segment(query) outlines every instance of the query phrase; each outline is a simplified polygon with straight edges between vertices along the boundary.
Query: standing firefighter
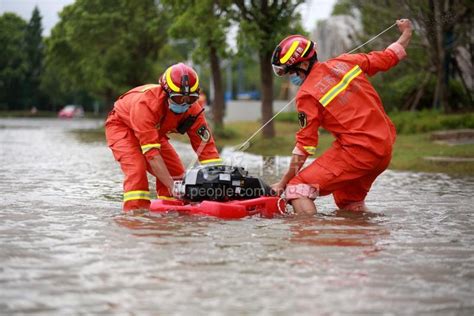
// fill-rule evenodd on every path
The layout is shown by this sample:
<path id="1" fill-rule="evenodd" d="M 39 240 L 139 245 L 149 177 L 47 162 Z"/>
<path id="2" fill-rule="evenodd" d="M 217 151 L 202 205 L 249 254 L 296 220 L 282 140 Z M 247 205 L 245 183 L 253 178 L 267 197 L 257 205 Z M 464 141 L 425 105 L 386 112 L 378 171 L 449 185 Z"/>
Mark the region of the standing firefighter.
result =
<path id="1" fill-rule="evenodd" d="M 178 155 L 169 142 L 168 134 L 177 132 L 188 135 L 201 163 L 217 163 L 221 161 L 213 139 L 203 114 L 203 108 L 196 102 L 199 97 L 199 80 L 195 70 L 185 65 L 180 63 L 169 67 L 161 77 L 158 84 L 150 84 L 137 87 L 120 96 L 106 121 L 106 133 L 107 143 L 120 165 L 125 176 L 124 185 L 124 203 L 123 207 L 125 211 L 148 210 L 150 203 L 150 195 L 147 177 L 147 171 L 156 177 L 156 185 L 158 198 L 171 198 L 174 180 L 182 177 L 185 171 L 184 167 Z"/>
<path id="2" fill-rule="evenodd" d="M 289 74 L 291 82 L 300 87 L 296 97 L 296 104 L 300 128 L 296 135 L 296 143 L 289 169 L 279 182 L 271 186 L 278 192 L 285 190 L 286 199 L 290 200 L 296 212 L 313 214 L 316 210 L 313 200 L 319 195 L 333 194 L 337 206 L 341 209 L 362 211 L 366 209 L 364 200 L 374 181 L 389 165 L 396 134 L 394 126 L 385 112 L 380 98 L 367 78 L 381 71 L 386 71 L 393 67 L 407 55 L 405 51 L 412 34 L 412 26 L 409 20 L 404 19 L 396 21 L 401 34 L 399 39 L 383 51 L 375 51 L 368 54 L 345 54 L 324 62 L 318 62 L 315 44 L 301 35 L 293 35 L 284 39 L 275 49 L 272 62 L 275 73 L 279 76 Z M 318 130 L 320 126 L 329 131 L 337 138 L 330 148 L 307 167 L 300 171 L 307 157 L 315 154 L 318 141 Z"/>

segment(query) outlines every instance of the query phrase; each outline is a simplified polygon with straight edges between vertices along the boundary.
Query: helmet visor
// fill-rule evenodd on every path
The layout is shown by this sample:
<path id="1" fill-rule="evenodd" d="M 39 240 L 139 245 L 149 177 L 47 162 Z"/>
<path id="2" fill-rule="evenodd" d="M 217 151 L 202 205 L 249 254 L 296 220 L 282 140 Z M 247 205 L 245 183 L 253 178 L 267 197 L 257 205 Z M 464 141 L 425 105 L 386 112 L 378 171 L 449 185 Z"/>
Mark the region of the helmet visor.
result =
<path id="1" fill-rule="evenodd" d="M 198 93 L 194 93 L 187 95 L 173 93 L 168 97 L 175 103 L 179 105 L 186 104 L 191 104 L 195 103 L 198 99 L 199 98 L 199 94 Z"/>
<path id="2" fill-rule="evenodd" d="M 274 70 L 275 75 L 280 76 L 280 77 L 286 75 L 288 71 L 288 68 L 286 66 L 282 65 L 276 65 L 272 64 L 273 72 Z"/>

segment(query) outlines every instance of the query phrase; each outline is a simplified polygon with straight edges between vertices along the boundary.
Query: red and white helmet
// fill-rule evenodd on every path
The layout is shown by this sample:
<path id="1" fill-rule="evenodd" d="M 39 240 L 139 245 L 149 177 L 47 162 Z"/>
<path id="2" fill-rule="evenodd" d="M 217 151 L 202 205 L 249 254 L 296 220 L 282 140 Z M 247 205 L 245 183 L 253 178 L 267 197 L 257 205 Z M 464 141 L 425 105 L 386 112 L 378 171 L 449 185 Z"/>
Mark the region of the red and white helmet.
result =
<path id="1" fill-rule="evenodd" d="M 273 70 L 277 76 L 283 76 L 293 69 L 297 69 L 297 66 L 302 62 L 315 58 L 316 54 L 315 43 L 300 35 L 291 35 L 282 40 L 277 46 L 273 52 L 272 61 Z"/>
<path id="2" fill-rule="evenodd" d="M 178 104 L 182 104 L 184 99 L 188 103 L 194 103 L 198 99 L 200 90 L 199 85 L 199 79 L 197 74 L 194 69 L 182 63 L 178 63 L 169 67 L 160 78 L 159 83 L 171 99 Z"/>

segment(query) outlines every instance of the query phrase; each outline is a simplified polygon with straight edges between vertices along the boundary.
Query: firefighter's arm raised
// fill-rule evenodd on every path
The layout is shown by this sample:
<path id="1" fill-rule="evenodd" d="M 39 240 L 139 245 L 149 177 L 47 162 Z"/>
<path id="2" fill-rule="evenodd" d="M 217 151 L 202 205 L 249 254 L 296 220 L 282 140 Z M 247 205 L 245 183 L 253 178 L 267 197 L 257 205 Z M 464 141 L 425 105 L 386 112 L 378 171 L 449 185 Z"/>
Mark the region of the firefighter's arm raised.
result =
<path id="1" fill-rule="evenodd" d="M 386 71 L 397 65 L 400 60 L 404 59 L 407 55 L 406 50 L 412 35 L 412 27 L 411 22 L 407 19 L 396 20 L 396 22 L 402 34 L 400 35 L 399 39 L 391 44 L 383 51 L 373 51 L 367 54 L 362 53 L 358 54 L 346 54 L 341 56 L 356 64 L 361 68 L 363 72 L 370 76 L 372 76 L 381 71 Z"/>
<path id="2" fill-rule="evenodd" d="M 396 21 L 397 25 L 399 29 L 402 34 L 396 42 L 397 43 L 401 45 L 405 49 L 407 48 L 409 43 L 412 36 L 412 30 L 413 28 L 410 20 L 406 19 L 401 19 Z"/>

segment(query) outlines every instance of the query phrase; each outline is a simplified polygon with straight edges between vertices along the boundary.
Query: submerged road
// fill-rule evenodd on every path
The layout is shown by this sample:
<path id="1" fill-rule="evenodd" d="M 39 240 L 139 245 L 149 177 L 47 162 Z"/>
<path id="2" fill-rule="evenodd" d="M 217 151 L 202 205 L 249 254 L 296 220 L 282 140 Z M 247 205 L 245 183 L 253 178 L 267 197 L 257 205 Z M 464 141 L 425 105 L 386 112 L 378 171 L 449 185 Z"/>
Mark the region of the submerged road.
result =
<path id="1" fill-rule="evenodd" d="M 233 221 L 170 214 L 162 217 L 128 217 L 121 214 L 121 176 L 119 168 L 103 142 L 82 142 L 71 130 L 98 127 L 102 122 L 91 120 L 65 121 L 50 119 L 0 119 L 0 311 L 4 314 L 43 313 L 49 315 L 83 314 L 232 315 L 250 314 L 273 315 L 392 314 L 469 315 L 474 314 L 474 253 L 473 178 L 454 178 L 445 175 L 387 171 L 376 181 L 368 199 L 370 213 L 356 214 L 337 212 L 331 197 L 318 200 L 320 213 L 313 218 L 301 220 L 286 218 L 267 219 L 255 218 Z M 265 159 L 251 154 L 237 157 L 254 174 L 262 174 L 269 182 L 286 167 L 287 158 Z M 188 145 L 176 144 L 186 163 L 194 159 Z M 228 158 L 236 153 L 224 149 L 224 156 Z"/>

